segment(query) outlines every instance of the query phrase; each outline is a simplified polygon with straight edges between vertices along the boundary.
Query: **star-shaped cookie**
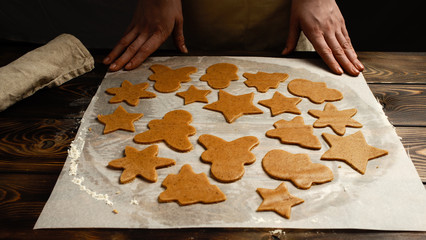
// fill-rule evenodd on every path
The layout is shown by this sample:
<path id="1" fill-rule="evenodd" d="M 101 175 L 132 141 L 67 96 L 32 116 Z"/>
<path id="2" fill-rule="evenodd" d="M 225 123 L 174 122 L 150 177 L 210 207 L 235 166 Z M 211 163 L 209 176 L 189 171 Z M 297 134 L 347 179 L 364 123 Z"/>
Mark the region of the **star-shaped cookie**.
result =
<path id="1" fill-rule="evenodd" d="M 126 80 L 124 80 L 121 85 L 121 87 L 117 87 L 111 88 L 106 89 L 106 92 L 115 96 L 110 99 L 108 103 L 117 103 L 125 101 L 128 104 L 132 106 L 137 106 L 139 103 L 139 99 L 142 98 L 152 98 L 156 97 L 156 94 L 144 90 L 150 85 L 147 83 L 142 83 L 134 85 L 130 82 Z"/>
<path id="2" fill-rule="evenodd" d="M 239 79 L 237 74 L 238 68 L 236 65 L 228 63 L 218 63 L 213 65 L 212 65 L 206 69 L 206 75 L 205 73 L 202 77 L 201 75 L 200 81 L 206 81 L 211 88 L 216 89 L 222 89 L 227 87 L 230 85 L 231 81 L 235 81 Z"/>
<path id="3" fill-rule="evenodd" d="M 388 151 L 377 148 L 372 146 L 367 143 L 361 131 L 359 131 L 351 135 L 342 137 L 331 134 L 325 133 L 322 134 L 323 137 L 330 146 L 330 149 L 325 152 L 321 157 L 321 159 L 326 160 L 339 160 L 345 162 L 349 165 L 354 169 L 362 174 L 364 174 L 366 170 L 367 164 L 369 160 L 383 156 L 388 154 Z"/>
<path id="4" fill-rule="evenodd" d="M 330 126 L 335 133 L 339 135 L 344 135 L 346 130 L 347 125 L 348 127 L 362 128 L 362 124 L 351 118 L 357 113 L 357 109 L 348 109 L 339 111 L 332 103 L 327 103 L 325 106 L 323 111 L 319 110 L 309 110 L 308 113 L 313 116 L 319 118 L 319 119 L 314 122 L 313 126 L 319 128 Z"/>
<path id="5" fill-rule="evenodd" d="M 176 93 L 176 95 L 183 98 L 184 100 L 184 105 L 191 104 L 189 103 L 199 102 L 208 103 L 208 99 L 205 97 L 212 91 L 210 90 L 203 90 L 199 89 L 192 85 L 185 91 Z"/>
<path id="6" fill-rule="evenodd" d="M 247 80 L 243 82 L 249 87 L 254 87 L 258 90 L 256 91 L 263 93 L 267 92 L 270 88 L 278 88 L 280 82 L 284 82 L 289 76 L 288 74 L 284 73 L 275 73 L 257 72 L 256 74 L 248 73 L 244 73 L 243 75 Z"/>
<path id="7" fill-rule="evenodd" d="M 177 90 L 181 87 L 181 83 L 192 81 L 189 75 L 196 72 L 198 68 L 192 67 L 184 67 L 176 69 L 172 69 L 166 66 L 158 64 L 154 64 L 149 68 L 155 73 L 149 76 L 149 80 L 155 81 L 154 88 L 157 92 L 168 93 L 173 92 Z"/>
<path id="8" fill-rule="evenodd" d="M 334 180 L 333 173 L 327 166 L 317 163 L 311 162 L 308 154 L 294 154 L 278 149 L 274 149 L 267 153 L 262 160 L 262 166 L 267 174 L 274 178 L 282 180 L 289 180 L 293 182 L 296 187 L 303 189 L 309 189 L 313 183 L 317 184 L 324 183 Z"/>
<path id="9" fill-rule="evenodd" d="M 282 94 L 277 91 L 277 93 L 276 91 L 271 99 L 261 100 L 258 103 L 266 107 L 270 108 L 271 114 L 273 116 L 280 115 L 278 114 L 284 113 L 288 113 L 301 114 L 301 111 L 295 106 L 303 99 L 297 98 L 290 98 L 286 97 Z"/>
<path id="10" fill-rule="evenodd" d="M 274 124 L 275 129 L 269 130 L 266 132 L 266 136 L 280 139 L 281 142 L 287 144 L 294 144 L 298 145 L 302 147 L 313 149 L 321 149 L 321 144 L 319 140 L 313 133 L 313 127 L 310 125 L 305 125 L 302 116 L 297 116 L 289 121 L 283 119 L 276 122 Z"/>
<path id="11" fill-rule="evenodd" d="M 167 189 L 159 195 L 158 202 L 166 202 L 177 201 L 179 205 L 188 205 L 198 203 L 206 203 L 204 204 L 221 202 L 226 200 L 226 197 L 220 189 L 215 185 L 211 185 L 205 173 L 201 173 L 197 174 L 193 171 L 191 165 L 185 164 L 181 169 L 178 174 L 169 174 L 165 179 L 161 185 Z"/>
<path id="12" fill-rule="evenodd" d="M 143 144 L 156 142 L 163 141 L 170 147 L 175 150 L 183 152 L 190 151 L 193 147 L 192 143 L 189 140 L 189 136 L 195 135 L 196 129 L 192 126 L 188 124 L 192 122 L 192 115 L 188 112 L 184 110 L 176 110 L 168 112 L 164 115 L 163 119 L 157 119 L 151 120 L 148 124 L 149 130 L 138 134 L 134 138 L 135 143 L 141 143 Z"/>
<path id="13" fill-rule="evenodd" d="M 253 136 L 245 136 L 229 142 L 215 136 L 206 134 L 200 136 L 198 140 L 200 144 L 204 146 L 206 149 L 201 156 L 202 161 L 207 162 L 212 164 L 211 168 L 211 172 L 214 178 L 222 182 L 233 182 L 238 180 L 245 174 L 244 165 L 251 164 L 256 161 L 256 156 L 250 152 L 253 148 L 259 144 L 259 140 Z"/>
<path id="14" fill-rule="evenodd" d="M 117 130 L 124 130 L 133 132 L 135 131 L 134 122 L 144 116 L 143 115 L 142 113 L 128 113 L 122 106 L 118 106 L 116 110 L 111 114 L 107 115 L 98 115 L 97 120 L 106 125 L 105 126 L 103 133 L 105 134 L 113 132 Z"/>
<path id="15" fill-rule="evenodd" d="M 139 151 L 135 148 L 126 145 L 125 152 L 125 157 L 113 160 L 108 163 L 108 166 L 113 168 L 120 169 L 124 169 L 120 177 L 120 183 L 127 183 L 134 180 L 138 176 L 140 176 L 147 180 L 151 182 L 157 182 L 157 175 L 156 169 L 159 168 L 166 167 L 176 164 L 175 160 L 167 158 L 161 158 L 157 157 L 158 151 L 158 145 L 153 145 L 148 147 L 141 151 Z"/>
<path id="16" fill-rule="evenodd" d="M 290 194 L 284 182 L 275 189 L 257 188 L 257 191 L 263 199 L 262 204 L 258 207 L 257 211 L 274 211 L 285 218 L 289 219 L 291 214 L 291 207 L 300 204 L 304 202 L 304 200 L 296 197 Z"/>
<path id="17" fill-rule="evenodd" d="M 204 106 L 203 108 L 219 112 L 223 114 L 227 122 L 230 123 L 234 122 L 235 120 L 245 114 L 260 114 L 264 112 L 253 105 L 254 93 L 245 94 L 241 95 L 233 95 L 226 92 L 222 90 L 219 90 L 218 97 L 218 101 L 212 103 Z"/>

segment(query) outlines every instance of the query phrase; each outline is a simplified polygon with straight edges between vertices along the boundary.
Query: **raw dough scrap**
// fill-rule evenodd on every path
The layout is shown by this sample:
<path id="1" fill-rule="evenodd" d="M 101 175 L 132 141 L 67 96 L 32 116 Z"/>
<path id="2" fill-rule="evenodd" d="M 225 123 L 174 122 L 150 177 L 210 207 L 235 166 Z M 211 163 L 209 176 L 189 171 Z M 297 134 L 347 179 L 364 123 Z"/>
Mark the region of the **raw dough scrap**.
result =
<path id="1" fill-rule="evenodd" d="M 297 98 L 290 98 L 286 97 L 282 94 L 277 91 L 277 93 L 276 91 L 271 99 L 260 100 L 258 103 L 266 107 L 270 108 L 271 114 L 273 116 L 280 115 L 278 114 L 284 113 L 288 113 L 301 114 L 301 111 L 295 106 L 303 99 Z"/>
<path id="2" fill-rule="evenodd" d="M 374 147 L 368 144 L 365 139 L 361 131 L 359 131 L 351 135 L 342 137 L 331 134 L 325 133 L 322 134 L 323 137 L 330 146 L 330 149 L 325 152 L 321 157 L 321 159 L 326 160 L 339 160 L 345 162 L 358 172 L 364 174 L 366 170 L 367 164 L 369 160 L 383 156 L 388 154 L 388 151 Z"/>
<path id="3" fill-rule="evenodd" d="M 191 81 L 189 75 L 196 72 L 198 68 L 192 67 L 184 67 L 176 69 L 172 69 L 166 66 L 158 64 L 154 64 L 149 68 L 155 73 L 149 76 L 149 80 L 155 81 L 154 88 L 157 92 L 168 93 L 173 92 L 179 89 L 182 86 L 179 84 Z"/>
<path id="4" fill-rule="evenodd" d="M 219 90 L 218 97 L 218 101 L 214 102 L 203 107 L 205 109 L 221 112 L 224 116 L 227 122 L 230 123 L 234 122 L 235 120 L 245 114 L 260 114 L 264 112 L 253 105 L 254 93 L 250 93 L 241 95 L 233 95 L 226 92 L 222 90 Z"/>
<path id="5" fill-rule="evenodd" d="M 289 76 L 288 74 L 284 73 L 275 73 L 257 72 L 256 74 L 248 73 L 244 73 L 243 75 L 247 80 L 243 82 L 249 87 L 254 87 L 258 90 L 256 91 L 263 93 L 267 92 L 270 88 L 274 88 L 274 89 L 278 88 L 280 82 L 284 82 Z"/>
<path id="6" fill-rule="evenodd" d="M 321 144 L 319 140 L 313 133 L 313 127 L 310 125 L 305 125 L 302 116 L 297 116 L 289 121 L 284 120 L 280 120 L 274 123 L 275 129 L 269 130 L 266 132 L 266 136 L 275 138 L 279 138 L 282 143 L 289 144 L 295 144 L 305 148 L 314 149 L 321 149 Z"/>
<path id="7" fill-rule="evenodd" d="M 190 151 L 193 147 L 192 143 L 190 142 L 188 138 L 196 133 L 196 129 L 188 124 L 192 122 L 192 115 L 188 112 L 184 110 L 175 110 L 169 112 L 164 115 L 163 119 L 159 119 L 151 120 L 148 124 L 149 130 L 136 135 L 134 138 L 134 142 L 144 144 L 148 143 L 152 143 L 156 142 L 163 141 L 170 147 L 175 150 L 183 152 Z"/>
<path id="8" fill-rule="evenodd" d="M 294 154 L 281 150 L 276 149 L 268 152 L 263 158 L 262 163 L 263 168 L 267 174 L 274 178 L 282 180 L 289 180 L 293 182 L 296 187 L 303 189 L 309 189 L 313 183 L 317 184 L 332 181 L 334 177 L 332 171 L 327 166 L 317 163 L 312 163 L 308 154 Z"/>
<path id="9" fill-rule="evenodd" d="M 169 174 L 165 179 L 161 185 L 167 189 L 159 195 L 158 202 L 166 202 L 177 201 L 179 205 L 188 205 L 198 203 L 215 203 L 225 201 L 226 197 L 222 191 L 215 185 L 211 185 L 205 173 L 201 173 L 197 174 L 193 172 L 191 165 L 185 164 L 181 169 L 178 174 Z"/>
<path id="10" fill-rule="evenodd" d="M 133 132 L 135 131 L 134 122 L 144 116 L 143 115 L 142 113 L 128 113 L 122 106 L 118 106 L 116 110 L 111 114 L 107 115 L 98 115 L 97 120 L 102 123 L 106 125 L 105 126 L 103 133 L 105 134 L 113 132 L 117 130 L 124 130 Z"/>
<path id="11" fill-rule="evenodd" d="M 184 100 L 184 105 L 191 104 L 189 103 L 199 102 L 208 103 L 208 99 L 205 97 L 212 91 L 210 90 L 203 90 L 199 89 L 192 85 L 185 91 L 176 93 L 176 95 L 183 98 Z"/>
<path id="12" fill-rule="evenodd" d="M 284 182 L 275 189 L 257 188 L 256 192 L 257 191 L 263 199 L 262 204 L 258 207 L 257 211 L 274 211 L 285 218 L 289 219 L 291 214 L 291 207 L 300 204 L 304 202 L 304 200 L 296 197 L 290 194 Z"/>
<path id="13" fill-rule="evenodd" d="M 245 174 L 244 165 L 255 163 L 256 158 L 254 154 L 250 152 L 250 151 L 259 144 L 259 140 L 253 136 L 245 136 L 229 142 L 212 135 L 204 134 L 199 137 L 198 142 L 206 148 L 206 149 L 201 156 L 202 161 L 207 162 L 212 164 L 211 169 L 212 176 L 220 182 L 233 182 L 239 180 Z"/>
<path id="14" fill-rule="evenodd" d="M 337 101 L 343 99 L 343 96 L 341 92 L 335 89 L 328 88 L 325 82 L 313 82 L 309 80 L 303 79 L 293 79 L 288 85 L 288 91 L 294 95 L 308 98 L 311 102 L 319 104 L 325 101 Z"/>
<path id="15" fill-rule="evenodd" d="M 157 157 L 158 151 L 158 145 L 153 145 L 139 151 L 135 148 L 126 145 L 125 152 L 125 157 L 113 160 L 108 163 L 108 166 L 113 168 L 120 169 L 124 169 L 120 177 L 120 183 L 127 183 L 134 180 L 138 175 L 150 182 L 156 182 L 158 177 L 156 169 L 170 166 L 176 164 L 175 160 L 167 158 L 161 158 Z"/>
<path id="16" fill-rule="evenodd" d="M 351 118 L 357 113 L 357 109 L 348 109 L 339 111 L 332 103 L 327 103 L 325 106 L 323 111 L 319 110 L 309 110 L 308 113 L 319 119 L 314 122 L 313 127 L 321 128 L 327 126 L 331 127 L 334 132 L 339 135 L 344 135 L 346 131 L 347 126 L 351 127 L 360 128 L 362 127 L 362 124 Z"/>
<path id="17" fill-rule="evenodd" d="M 128 104 L 132 106 L 137 106 L 139 103 L 139 99 L 142 98 L 153 98 L 157 95 L 151 92 L 145 91 L 145 89 L 149 87 L 149 83 L 142 83 L 134 85 L 130 82 L 126 80 L 124 80 L 121 85 L 121 87 L 108 88 L 106 91 L 109 94 L 116 95 L 110 99 L 108 103 L 119 103 L 124 101 Z"/>
<path id="18" fill-rule="evenodd" d="M 233 81 L 238 80 L 238 76 L 237 74 L 238 68 L 236 65 L 228 63 L 218 63 L 213 65 L 212 65 L 206 69 L 206 74 L 202 75 L 200 79 L 202 81 L 206 81 L 211 88 L 216 89 L 221 89 L 225 88 L 229 86 L 231 81 Z"/>

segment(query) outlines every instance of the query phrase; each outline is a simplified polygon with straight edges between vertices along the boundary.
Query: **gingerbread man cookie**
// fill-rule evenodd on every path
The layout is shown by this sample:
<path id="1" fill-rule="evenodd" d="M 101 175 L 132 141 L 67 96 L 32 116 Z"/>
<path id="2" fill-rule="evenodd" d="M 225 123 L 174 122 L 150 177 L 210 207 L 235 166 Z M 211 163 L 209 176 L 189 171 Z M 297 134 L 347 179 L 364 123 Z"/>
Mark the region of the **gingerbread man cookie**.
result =
<path id="1" fill-rule="evenodd" d="M 222 182 L 233 182 L 239 180 L 243 175 L 245 171 L 244 169 L 244 165 L 253 163 L 256 159 L 255 155 L 249 151 L 259 144 L 259 140 L 255 137 L 249 136 L 244 137 L 228 142 L 222 139 L 212 135 L 204 134 L 199 137 L 198 142 L 203 145 L 206 149 L 201 156 L 202 161 L 207 162 L 212 164 L 211 168 L 211 172 L 214 178 Z"/>
<path id="2" fill-rule="evenodd" d="M 198 203 L 203 203 L 207 204 L 221 202 L 226 200 L 226 197 L 222 191 L 215 185 L 211 185 L 205 173 L 201 173 L 197 174 L 193 171 L 191 165 L 185 164 L 181 169 L 178 174 L 169 174 L 165 179 L 161 185 L 167 189 L 159 195 L 158 202 L 166 202 L 177 201 L 179 205 L 188 205 Z"/>
<path id="3" fill-rule="evenodd" d="M 188 112 L 184 110 L 175 110 L 165 114 L 162 120 L 151 120 L 148 124 L 149 130 L 136 135 L 133 140 L 137 143 L 152 143 L 160 141 L 164 141 L 168 146 L 177 151 L 185 152 L 190 150 L 194 147 L 191 143 L 188 138 L 196 133 L 196 129 L 188 124 L 192 122 L 192 115 Z"/>
<path id="4" fill-rule="evenodd" d="M 172 69 L 166 66 L 158 64 L 154 64 L 149 68 L 155 73 L 149 76 L 149 80 L 155 81 L 154 88 L 156 90 L 159 92 L 166 93 L 173 92 L 177 90 L 181 87 L 181 83 L 189 82 L 191 79 L 189 75 L 196 72 L 198 68 L 192 67 L 185 67 L 176 69 Z"/>
<path id="5" fill-rule="evenodd" d="M 343 96 L 341 92 L 335 89 L 328 88 L 325 82 L 313 82 L 309 80 L 303 79 L 293 79 L 288 85 L 288 91 L 294 95 L 308 98 L 311 102 L 319 104 L 325 101 L 337 101 L 343 99 Z"/>
<path id="6" fill-rule="evenodd" d="M 327 166 L 317 163 L 313 163 L 311 162 L 308 154 L 294 154 L 281 150 L 276 149 L 268 152 L 264 157 L 262 161 L 262 165 L 266 173 L 272 177 L 278 179 L 292 181 L 296 187 L 303 189 L 309 189 L 313 183 L 317 184 L 332 181 L 334 177 L 332 171 Z"/>
<path id="7" fill-rule="evenodd" d="M 275 73 L 257 72 L 256 74 L 248 73 L 244 73 L 243 75 L 247 80 L 243 82 L 249 87 L 254 87 L 258 90 L 256 91 L 263 93 L 267 92 L 270 88 L 274 88 L 274 89 L 278 88 L 280 82 L 284 82 L 289 76 L 288 74 L 284 73 Z"/>
<path id="8" fill-rule="evenodd" d="M 210 87 L 214 88 L 215 89 L 221 89 L 225 88 L 229 86 L 231 81 L 239 80 L 238 79 L 238 74 L 237 76 L 238 67 L 233 64 L 225 63 L 217 63 L 207 68 L 206 73 L 199 79 L 202 81 L 206 81 Z"/>

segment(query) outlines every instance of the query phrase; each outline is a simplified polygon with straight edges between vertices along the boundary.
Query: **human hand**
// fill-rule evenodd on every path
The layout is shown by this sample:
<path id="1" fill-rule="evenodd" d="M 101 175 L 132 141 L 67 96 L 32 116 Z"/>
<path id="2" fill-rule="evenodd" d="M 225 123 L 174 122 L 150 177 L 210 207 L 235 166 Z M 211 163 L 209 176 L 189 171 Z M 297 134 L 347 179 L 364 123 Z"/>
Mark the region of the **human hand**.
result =
<path id="1" fill-rule="evenodd" d="M 117 44 L 103 61 L 104 64 L 110 64 L 109 71 L 116 71 L 122 69 L 124 65 L 125 70 L 131 70 L 137 67 L 150 55 L 159 48 L 162 43 L 173 33 L 174 42 L 178 49 L 183 53 L 187 53 L 187 49 L 185 45 L 183 31 L 183 18 L 182 13 L 181 0 L 139 0 L 138 4 L 127 32 L 120 40 Z"/>
<path id="2" fill-rule="evenodd" d="M 337 74 L 343 74 L 343 69 L 350 75 L 356 76 L 365 68 L 358 59 L 357 55 L 351 43 L 345 24 L 344 19 L 335 1 L 336 0 L 293 0 L 290 19 L 290 28 L 286 46 L 282 53 L 285 55 L 293 51 L 297 44 L 301 32 L 302 30 L 317 52 L 332 71 Z"/>

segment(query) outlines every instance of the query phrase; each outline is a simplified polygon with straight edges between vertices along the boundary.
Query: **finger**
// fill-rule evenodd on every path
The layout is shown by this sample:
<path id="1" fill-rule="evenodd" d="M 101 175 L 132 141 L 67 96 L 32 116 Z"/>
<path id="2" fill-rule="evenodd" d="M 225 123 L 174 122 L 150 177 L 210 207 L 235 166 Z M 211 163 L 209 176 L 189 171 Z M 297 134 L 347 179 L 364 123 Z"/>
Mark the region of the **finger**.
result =
<path id="1" fill-rule="evenodd" d="M 137 68 L 144 61 L 154 52 L 156 51 L 165 40 L 162 36 L 162 34 L 157 32 L 156 32 L 146 41 L 143 44 L 139 49 L 139 50 L 125 67 L 126 70 L 131 70 Z"/>
<path id="2" fill-rule="evenodd" d="M 181 20 L 176 20 L 175 25 L 173 32 L 174 40 L 176 46 L 179 50 L 180 52 L 184 53 L 188 53 L 188 51 L 185 44 L 183 28 L 183 19 L 179 19 Z"/>
<path id="3" fill-rule="evenodd" d="M 343 70 L 338 63 L 333 55 L 333 53 L 331 49 L 326 42 L 323 35 L 321 34 L 312 35 L 308 32 L 306 36 L 312 44 L 318 54 L 320 55 L 323 60 L 332 71 L 337 74 L 343 74 Z"/>
<path id="4" fill-rule="evenodd" d="M 289 33 L 287 38 L 286 45 L 284 49 L 281 54 L 286 55 L 293 51 L 295 48 L 297 44 L 298 40 L 300 36 L 300 32 L 301 30 L 298 24 L 296 24 L 294 20 L 291 20 L 290 23 Z"/>
<path id="5" fill-rule="evenodd" d="M 136 55 L 139 50 L 147 40 L 147 36 L 144 32 L 143 34 L 141 34 L 130 44 L 122 55 L 110 66 L 110 70 L 112 71 L 116 71 L 123 68 L 123 66 L 124 66 L 129 63 L 132 58 Z"/>
<path id="6" fill-rule="evenodd" d="M 357 69 L 358 71 L 362 71 L 364 70 L 364 66 L 362 64 L 358 59 L 357 55 L 353 47 L 350 39 L 348 34 L 347 33 L 346 28 L 343 28 L 341 32 L 336 33 L 336 36 L 339 43 L 342 47 L 346 54 L 346 55 L 352 63 Z"/>
<path id="7" fill-rule="evenodd" d="M 332 53 L 334 57 L 340 65 L 341 66 L 342 66 L 345 71 L 351 75 L 356 76 L 359 74 L 359 71 L 349 59 L 345 51 L 340 44 L 336 37 L 336 35 L 333 31 L 333 33 L 327 34 L 324 36 L 326 42 L 331 49 Z"/>
<path id="8" fill-rule="evenodd" d="M 127 47 L 128 46 L 137 38 L 138 34 L 138 33 L 137 29 L 132 29 L 131 31 L 127 33 L 124 37 L 122 37 L 112 50 L 103 61 L 103 63 L 107 65 L 112 63 Z"/>

